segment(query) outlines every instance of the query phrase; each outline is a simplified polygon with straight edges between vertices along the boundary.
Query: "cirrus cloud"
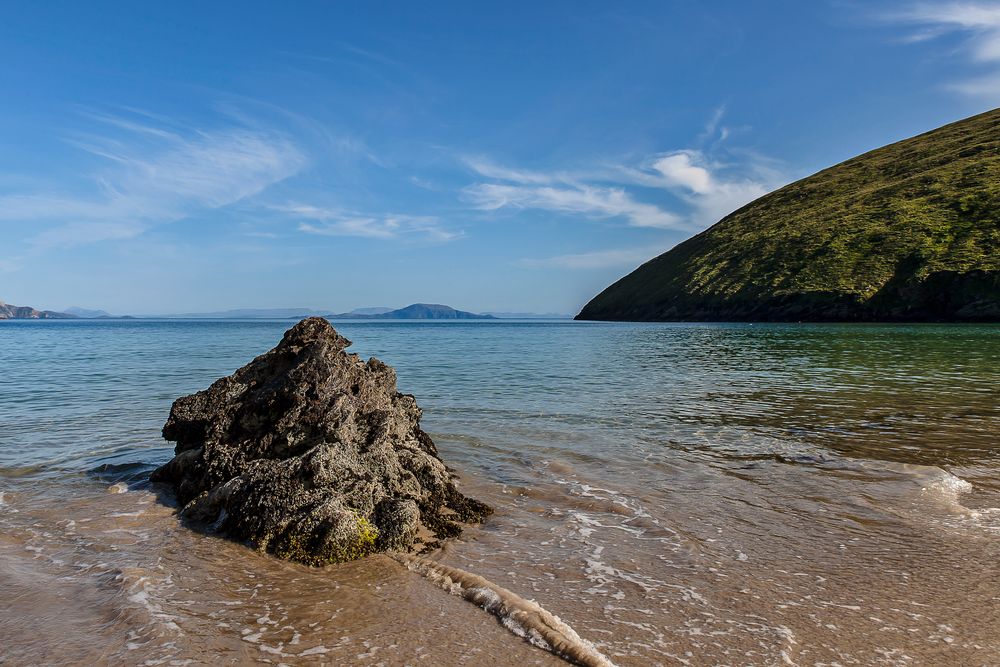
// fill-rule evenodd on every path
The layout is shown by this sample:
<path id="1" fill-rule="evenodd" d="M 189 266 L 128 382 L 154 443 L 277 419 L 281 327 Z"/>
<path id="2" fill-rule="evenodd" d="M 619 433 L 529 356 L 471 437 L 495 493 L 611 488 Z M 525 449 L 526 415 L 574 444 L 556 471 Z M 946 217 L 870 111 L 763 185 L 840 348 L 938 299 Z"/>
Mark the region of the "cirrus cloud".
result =
<path id="1" fill-rule="evenodd" d="M 485 210 L 495 210 L 507 207 L 526 209 L 540 209 L 597 218 L 625 217 L 632 226 L 671 229 L 683 229 L 684 225 L 680 217 L 654 205 L 637 201 L 621 187 L 608 187 L 577 183 L 562 186 L 488 183 L 482 183 L 468 187 L 465 192 L 478 208 Z"/>
<path id="2" fill-rule="evenodd" d="M 70 144 L 99 159 L 99 165 L 89 175 L 83 188 L 72 194 L 43 188 L 35 191 L 0 194 L 0 220 L 56 224 L 33 237 L 34 246 L 58 246 L 135 237 L 155 224 L 177 220 L 202 211 L 221 208 L 248 198 L 299 172 L 308 160 L 293 141 L 282 133 L 245 125 L 209 130 L 160 127 L 132 119 L 100 114 L 88 114 L 94 120 L 118 134 L 85 134 L 68 139 Z"/>
<path id="3" fill-rule="evenodd" d="M 882 17 L 890 22 L 919 26 L 919 31 L 908 36 L 904 41 L 911 42 L 925 42 L 949 34 L 960 34 L 964 40 L 964 52 L 973 64 L 986 71 L 961 78 L 946 85 L 950 89 L 969 96 L 1000 100 L 1000 7 L 996 2 L 939 2 L 935 3 L 917 3 Z"/>
<path id="4" fill-rule="evenodd" d="M 351 236 L 383 240 L 400 238 L 404 236 L 417 236 L 434 241 L 449 241 L 461 237 L 462 233 L 446 229 L 437 217 L 412 215 L 392 213 L 371 215 L 298 203 L 273 208 L 289 218 L 299 220 L 297 231 L 309 234 L 324 236 Z"/>

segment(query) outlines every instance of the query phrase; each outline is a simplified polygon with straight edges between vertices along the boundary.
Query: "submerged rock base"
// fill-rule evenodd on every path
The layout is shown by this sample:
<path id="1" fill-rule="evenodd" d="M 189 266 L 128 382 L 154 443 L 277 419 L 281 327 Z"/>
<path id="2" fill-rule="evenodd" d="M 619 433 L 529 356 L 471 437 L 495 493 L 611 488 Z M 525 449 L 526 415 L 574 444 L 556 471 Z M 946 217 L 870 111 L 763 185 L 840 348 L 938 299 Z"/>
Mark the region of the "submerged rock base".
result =
<path id="1" fill-rule="evenodd" d="M 397 392 L 394 369 L 374 358 L 365 361 L 344 351 L 351 343 L 322 318 L 307 318 L 286 332 L 280 344 L 234 373 L 213 383 L 208 389 L 176 400 L 163 430 L 165 439 L 176 442 L 175 458 L 152 473 L 151 480 L 173 486 L 184 518 L 283 558 L 316 565 L 353 560 L 378 551 L 410 551 L 431 546 L 434 539 L 460 535 L 463 523 L 481 522 L 493 509 L 458 492 L 453 474 L 439 458 L 433 441 L 419 426 L 421 411 L 413 396 Z"/>

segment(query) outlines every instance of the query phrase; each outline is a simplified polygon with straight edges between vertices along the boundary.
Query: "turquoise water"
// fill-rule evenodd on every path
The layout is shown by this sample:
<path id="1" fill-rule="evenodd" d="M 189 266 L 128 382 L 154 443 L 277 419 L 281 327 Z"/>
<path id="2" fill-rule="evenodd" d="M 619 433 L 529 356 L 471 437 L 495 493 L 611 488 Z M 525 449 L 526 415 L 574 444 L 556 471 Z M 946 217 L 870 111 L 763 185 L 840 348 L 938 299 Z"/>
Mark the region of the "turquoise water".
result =
<path id="1" fill-rule="evenodd" d="M 1000 614 L 994 614 L 1000 594 L 1000 443 L 1000 326 L 664 324 L 548 322 L 344 322 L 333 323 L 363 357 L 376 356 L 397 368 L 399 390 L 414 394 L 425 411 L 423 425 L 475 493 L 499 507 L 498 517 L 437 557 L 488 577 L 556 612 L 619 664 L 709 664 L 730 660 L 750 664 L 840 662 L 948 664 L 1000 662 Z M 142 482 L 149 469 L 172 455 L 158 434 L 175 397 L 199 390 L 276 344 L 291 321 L 138 321 L 0 321 L 0 593 L 32 596 L 31 577 L 102 592 L 101 577 L 125 577 L 127 595 L 95 593 L 109 647 L 141 635 L 137 649 L 107 649 L 94 660 L 136 662 L 221 656 L 240 662 L 274 658 L 260 646 L 283 646 L 283 662 L 306 661 L 306 646 L 265 623 L 258 642 L 212 604 L 189 604 L 194 590 L 172 569 L 157 587 L 149 583 L 182 553 L 245 559 L 240 547 L 188 535 L 176 527 L 168 505 Z M 477 664 L 467 645 L 534 665 L 555 659 L 457 605 L 433 650 L 424 646 L 428 628 L 352 615 L 337 631 L 307 633 L 310 610 L 287 611 L 289 627 L 333 664 L 405 664 L 425 654 L 440 664 Z M 27 632 L 34 611 L 22 601 L 0 616 L 0 642 L 15 656 L 35 655 L 41 640 Z M 430 590 L 382 601 L 385 619 L 442 602 Z M 382 561 L 324 572 L 323 585 L 388 576 Z M 253 559 L 290 590 L 316 574 Z M 84 537 L 84 525 L 105 536 L 136 530 L 147 537 L 97 549 L 98 533 Z M 308 590 L 274 592 L 274 608 L 317 594 L 312 580 Z M 146 509 L 127 528 L 115 524 L 136 503 Z M 106 571 L 70 566 L 108 560 Z M 383 647 L 377 657 L 359 657 L 373 645 Z M 123 612 L 133 606 L 147 615 L 135 618 Z M 232 593 L 217 582 L 216 598 Z M 199 593 L 213 587 L 197 576 Z"/>
<path id="2" fill-rule="evenodd" d="M 634 440 L 680 450 L 693 448 L 738 455 L 853 452 L 876 458 L 945 464 L 994 457 L 1000 375 L 1000 327 L 934 326 L 628 324 L 559 322 L 339 322 L 336 327 L 355 342 L 351 351 L 380 358 L 397 368 L 401 390 L 415 394 L 426 411 L 428 428 L 507 438 L 510 429 L 551 432 L 571 439 L 584 432 L 600 438 L 610 433 L 628 457 Z M 11 321 L 0 324 L 0 364 L 5 382 L 0 402 L 0 462 L 6 469 L 78 470 L 100 462 L 141 459 L 161 463 L 169 454 L 158 434 L 173 399 L 206 386 L 272 346 L 290 325 L 289 321 L 97 321 L 51 322 Z"/>

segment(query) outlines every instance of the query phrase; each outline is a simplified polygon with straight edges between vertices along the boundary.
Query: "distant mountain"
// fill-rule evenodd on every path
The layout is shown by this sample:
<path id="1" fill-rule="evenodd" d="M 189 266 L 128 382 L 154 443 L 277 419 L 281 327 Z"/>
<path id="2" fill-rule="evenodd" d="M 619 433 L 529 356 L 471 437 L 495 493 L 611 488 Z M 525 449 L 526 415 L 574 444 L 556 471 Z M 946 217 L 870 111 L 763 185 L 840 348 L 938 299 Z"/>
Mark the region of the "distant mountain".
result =
<path id="1" fill-rule="evenodd" d="M 320 311 L 309 308 L 284 308 L 254 309 L 237 309 L 222 311 L 174 314 L 153 316 L 168 319 L 280 319 L 303 318 L 311 316 L 325 316 L 330 311 Z"/>
<path id="2" fill-rule="evenodd" d="M 77 317 L 71 314 L 45 310 L 40 311 L 31 307 L 23 306 L 16 306 L 0 301 L 0 320 L 13 319 L 73 319 Z"/>
<path id="3" fill-rule="evenodd" d="M 585 306 L 577 318 L 586 320 L 847 321 L 1000 321 L 1000 108 L 870 152 L 802 179 L 744 206 L 710 228 L 648 262 L 604 290 Z"/>
<path id="4" fill-rule="evenodd" d="M 455 309 L 449 306 L 437 304 L 418 304 L 410 305 L 404 308 L 373 314 L 360 314 L 355 311 L 328 316 L 334 319 L 399 319 L 442 320 L 465 319 L 497 319 L 490 315 L 479 314 Z"/>
<path id="5" fill-rule="evenodd" d="M 80 307 L 73 306 L 65 309 L 63 312 L 81 318 L 89 319 L 104 318 L 114 318 L 114 316 L 107 312 L 102 310 L 85 309 Z"/>
<path id="6" fill-rule="evenodd" d="M 379 318 L 392 319 L 497 319 L 492 316 L 457 310 L 449 306 L 437 304 L 422 304 L 418 303 L 396 310 L 389 311 L 378 316 Z"/>
<path id="7" fill-rule="evenodd" d="M 573 315 L 569 314 L 555 313 L 510 312 L 503 312 L 489 311 L 482 314 L 489 315 L 499 319 L 573 319 Z"/>
<path id="8" fill-rule="evenodd" d="M 394 308 L 384 307 L 365 307 L 363 308 L 356 308 L 348 312 L 348 314 L 364 316 L 379 315 L 392 311 Z"/>

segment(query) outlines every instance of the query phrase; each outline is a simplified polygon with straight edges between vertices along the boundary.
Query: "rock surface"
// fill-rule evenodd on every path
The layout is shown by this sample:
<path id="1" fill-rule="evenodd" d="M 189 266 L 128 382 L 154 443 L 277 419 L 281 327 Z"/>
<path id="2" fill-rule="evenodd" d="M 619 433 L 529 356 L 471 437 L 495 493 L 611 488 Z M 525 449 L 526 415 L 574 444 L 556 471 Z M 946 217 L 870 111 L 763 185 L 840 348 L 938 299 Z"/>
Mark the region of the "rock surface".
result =
<path id="1" fill-rule="evenodd" d="M 0 299 L 0 320 L 13 319 L 74 319 L 76 315 L 54 311 L 40 310 L 26 306 L 15 306 L 4 302 Z"/>
<path id="2" fill-rule="evenodd" d="M 455 486 L 454 476 L 439 458 L 432 440 L 419 426 L 421 411 L 413 396 L 397 392 L 394 369 L 372 357 L 366 362 L 344 350 L 351 344 L 324 319 L 312 317 L 295 324 L 276 347 L 203 391 L 176 400 L 163 430 L 164 438 L 176 442 L 175 458 L 154 472 L 151 480 L 172 485 L 186 519 L 280 557 L 315 565 L 352 560 L 379 551 L 428 548 L 428 539 L 455 536 L 463 530 L 459 522 L 480 522 L 493 511 L 487 505 L 462 495 Z"/>

